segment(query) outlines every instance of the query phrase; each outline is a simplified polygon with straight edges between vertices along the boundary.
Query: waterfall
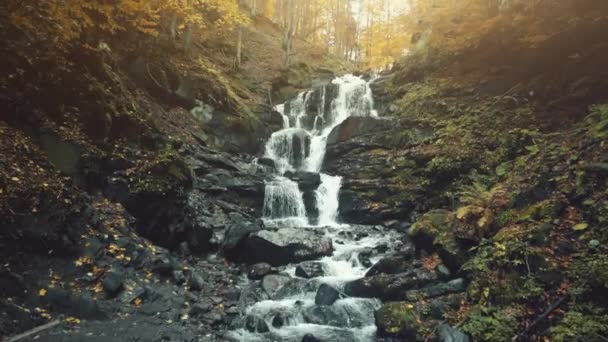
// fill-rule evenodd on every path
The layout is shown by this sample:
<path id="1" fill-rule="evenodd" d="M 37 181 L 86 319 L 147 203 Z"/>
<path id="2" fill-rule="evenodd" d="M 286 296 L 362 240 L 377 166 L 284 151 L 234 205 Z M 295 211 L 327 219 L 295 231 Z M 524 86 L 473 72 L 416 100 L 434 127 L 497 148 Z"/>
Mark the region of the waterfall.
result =
<path id="1" fill-rule="evenodd" d="M 263 215 L 264 222 L 279 229 L 287 227 L 295 227 L 314 230 L 314 234 L 322 234 L 333 242 L 333 254 L 316 260 L 323 272 L 304 282 L 288 282 L 284 287 L 287 291 L 279 297 L 259 300 L 246 306 L 243 317 L 252 317 L 266 326 L 265 332 L 245 322 L 239 322 L 241 328 L 230 333 L 231 341 L 302 341 L 305 334 L 313 334 L 318 340 L 344 342 L 370 342 L 375 340 L 376 328 L 374 321 L 374 312 L 382 305 L 378 299 L 349 297 L 337 299 L 330 307 L 315 303 L 319 284 L 326 284 L 339 290 L 349 281 L 363 277 L 376 257 L 370 254 L 373 248 L 380 245 L 388 246 L 398 239 L 394 233 L 365 227 L 338 223 L 339 202 L 342 177 L 319 173 L 326 155 L 327 139 L 333 129 L 351 116 L 376 116 L 373 106 L 371 90 L 367 82 L 359 77 L 348 75 L 333 80 L 331 84 L 301 93 L 294 99 L 275 108 L 283 116 L 284 128 L 273 133 L 265 146 L 265 156 L 275 162 L 277 172 L 271 180 L 266 181 Z M 320 184 L 313 193 L 307 182 L 299 183 L 291 179 L 315 178 L 320 174 Z M 311 216 L 311 221 L 318 222 L 315 227 L 309 222 L 307 209 L 318 211 L 318 219 Z M 283 271 L 293 277 L 297 277 L 296 265 L 291 265 Z M 260 283 L 250 283 L 251 289 L 258 289 Z M 308 189 L 304 194 L 300 188 Z"/>
<path id="2" fill-rule="evenodd" d="M 322 174 L 321 179 L 322 182 L 316 193 L 316 197 L 319 210 L 319 226 L 332 226 L 336 224 L 339 205 L 339 191 L 341 187 L 341 177 Z"/>
<path id="3" fill-rule="evenodd" d="M 283 223 L 294 224 L 304 226 L 307 224 L 305 208 L 301 193 L 296 182 L 284 177 L 277 177 L 276 179 L 266 184 L 263 211 L 266 218 L 273 220 L 278 220 Z"/>
<path id="4" fill-rule="evenodd" d="M 265 147 L 265 156 L 275 161 L 278 176 L 266 184 L 264 208 L 264 218 L 268 221 L 279 221 L 287 219 L 308 224 L 305 207 L 302 199 L 303 195 L 298 188 L 296 183 L 283 176 L 287 171 L 293 172 L 302 171 L 320 173 L 326 152 L 327 139 L 332 130 L 350 116 L 375 116 L 372 93 L 368 83 L 360 77 L 348 75 L 333 80 L 331 85 L 303 92 L 294 99 L 274 108 L 283 116 L 284 128 L 272 134 Z M 341 177 L 321 174 L 322 182 L 316 192 L 317 207 L 319 211 L 319 226 L 337 226 L 337 220 L 339 204 L 338 197 L 341 185 Z M 330 103 L 327 107 L 329 86 L 338 89 Z M 313 98 L 319 101 L 314 111 L 309 108 Z"/>

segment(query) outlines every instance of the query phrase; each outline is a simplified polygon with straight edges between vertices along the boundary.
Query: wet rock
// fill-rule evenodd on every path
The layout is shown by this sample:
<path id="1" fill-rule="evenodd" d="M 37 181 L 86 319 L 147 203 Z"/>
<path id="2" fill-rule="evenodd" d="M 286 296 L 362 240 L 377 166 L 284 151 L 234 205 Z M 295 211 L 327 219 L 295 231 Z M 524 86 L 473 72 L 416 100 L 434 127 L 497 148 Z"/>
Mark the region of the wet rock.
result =
<path id="1" fill-rule="evenodd" d="M 248 331 L 253 332 L 261 333 L 265 333 L 269 331 L 269 328 L 266 322 L 261 318 L 254 316 L 251 315 L 246 317 L 245 322 L 245 327 Z"/>
<path id="2" fill-rule="evenodd" d="M 152 261 L 152 271 L 162 276 L 170 276 L 174 268 L 174 264 L 168 255 L 164 254 L 162 254 L 158 256 Z"/>
<path id="3" fill-rule="evenodd" d="M 282 314 L 277 314 L 277 315 L 273 317 L 272 324 L 273 327 L 277 329 L 279 329 L 285 325 L 286 321 L 285 316 L 284 318 Z"/>
<path id="4" fill-rule="evenodd" d="M 266 263 L 258 263 L 253 265 L 248 268 L 247 275 L 248 279 L 253 280 L 260 280 L 266 275 L 272 272 L 273 268 L 270 264 Z"/>
<path id="5" fill-rule="evenodd" d="M 445 323 L 437 326 L 437 336 L 440 342 L 470 342 L 471 340 L 468 335 L 457 329 L 452 327 L 449 324 Z"/>
<path id="6" fill-rule="evenodd" d="M 314 231 L 310 230 L 293 228 L 286 228 L 275 231 L 264 230 L 249 236 L 245 242 L 244 255 L 243 259 L 252 262 L 266 262 L 274 266 L 284 265 L 331 255 L 333 251 L 332 240 L 326 237 L 317 235 Z"/>
<path id="7" fill-rule="evenodd" d="M 125 276 L 124 271 L 116 269 L 112 269 L 106 273 L 102 282 L 105 291 L 110 295 L 115 295 L 123 288 Z"/>
<path id="8" fill-rule="evenodd" d="M 304 292 L 310 292 L 315 291 L 315 283 L 304 280 L 306 279 L 296 278 L 292 278 L 288 283 L 283 286 L 280 290 L 275 293 L 274 299 L 278 300 L 287 298 L 295 296 Z"/>
<path id="9" fill-rule="evenodd" d="M 382 119 L 371 117 L 355 116 L 351 116 L 332 130 L 327 139 L 327 145 L 334 145 L 348 140 L 355 137 L 360 137 L 368 133 L 380 131 L 385 131 L 393 128 L 393 121 L 384 118 Z"/>
<path id="10" fill-rule="evenodd" d="M 24 279 L 21 275 L 11 272 L 4 270 L 0 270 L 0 295 L 5 298 L 16 296 L 21 296 L 26 294 L 26 284 Z"/>
<path id="11" fill-rule="evenodd" d="M 454 234 L 456 222 L 455 214 L 446 210 L 434 210 L 425 214 L 417 220 L 417 222 L 411 226 L 408 232 L 409 235 L 417 246 L 423 249 L 430 250 L 436 250 L 446 265 L 453 272 L 458 272 L 463 263 L 466 261 L 467 256 L 466 249 L 461 246 Z"/>
<path id="12" fill-rule="evenodd" d="M 49 288 L 47 294 L 43 299 L 43 302 L 49 306 L 52 310 L 71 316 L 78 317 L 82 319 L 104 319 L 106 316 L 93 298 L 73 294 L 63 289 L 57 288 Z"/>
<path id="13" fill-rule="evenodd" d="M 301 262 L 297 267 L 296 266 L 295 275 L 299 277 L 308 279 L 323 276 L 325 273 L 324 268 L 322 263 L 313 261 Z"/>
<path id="14" fill-rule="evenodd" d="M 339 308 L 331 306 L 313 306 L 304 310 L 303 313 L 304 320 L 308 323 L 313 324 L 334 326 L 335 327 L 348 327 L 348 318 L 343 310 Z"/>
<path id="15" fill-rule="evenodd" d="M 257 160 L 257 164 L 266 166 L 272 169 L 276 169 L 276 166 L 275 161 L 269 158 L 258 158 Z"/>
<path id="16" fill-rule="evenodd" d="M 321 284 L 316 294 L 315 299 L 315 305 L 332 305 L 340 297 L 340 293 L 334 288 L 326 284 Z"/>
<path id="17" fill-rule="evenodd" d="M 241 293 L 238 303 L 238 308 L 242 311 L 256 303 L 261 301 L 270 299 L 270 297 L 258 281 L 255 283 L 250 283 L 248 287 L 244 288 Z"/>
<path id="18" fill-rule="evenodd" d="M 444 320 L 445 318 L 446 312 L 453 310 L 457 310 L 460 306 L 464 296 L 461 292 L 457 294 L 452 294 L 445 296 L 435 298 L 428 300 L 428 309 L 424 311 L 427 312 L 429 317 L 438 320 Z"/>
<path id="19" fill-rule="evenodd" d="M 240 244 L 251 234 L 261 231 L 263 228 L 263 223 L 258 220 L 252 221 L 248 220 L 242 215 L 237 213 L 237 214 L 232 215 L 231 219 L 232 223 L 227 227 L 222 245 L 222 249 L 227 256 L 233 258 L 238 258 L 240 250 Z"/>
<path id="20" fill-rule="evenodd" d="M 437 274 L 423 269 L 414 269 L 406 272 L 392 275 L 386 274 L 380 274 L 369 277 L 362 278 L 345 284 L 344 291 L 349 296 L 369 298 L 379 298 L 383 300 L 396 300 L 403 299 L 406 291 L 422 287 L 437 280 Z"/>
<path id="21" fill-rule="evenodd" d="M 464 292 L 466 289 L 466 284 L 463 278 L 458 278 L 445 283 L 432 284 L 423 288 L 409 291 L 405 294 L 408 299 L 416 300 L 422 298 L 433 298 L 448 295 L 448 294 Z"/>
<path id="22" fill-rule="evenodd" d="M 188 281 L 189 289 L 192 291 L 199 291 L 203 290 L 205 283 L 204 279 L 201 275 L 196 272 L 191 272 L 189 278 L 189 283 Z"/>
<path id="23" fill-rule="evenodd" d="M 317 189 L 321 183 L 321 178 L 319 173 L 307 172 L 306 171 L 290 172 L 289 171 L 285 173 L 285 177 L 289 178 L 297 183 L 298 183 L 299 188 L 302 192 L 313 191 Z"/>
<path id="24" fill-rule="evenodd" d="M 414 306 L 408 303 L 398 302 L 384 304 L 375 314 L 375 321 L 378 328 L 377 334 L 381 337 L 396 337 L 408 341 L 408 340 L 415 341 L 419 330 L 421 326 L 415 313 Z"/>
<path id="25" fill-rule="evenodd" d="M 194 317 L 198 316 L 202 314 L 205 314 L 209 312 L 213 309 L 213 305 L 210 303 L 197 303 L 193 305 L 192 306 L 189 311 L 189 315 L 193 316 Z"/>
<path id="26" fill-rule="evenodd" d="M 173 280 L 176 284 L 180 285 L 186 282 L 186 278 L 183 272 L 184 271 L 176 270 L 172 272 L 172 276 Z"/>
<path id="27" fill-rule="evenodd" d="M 290 276 L 281 274 L 270 274 L 265 276 L 262 280 L 262 287 L 271 298 L 274 298 L 278 291 L 290 282 L 292 278 Z"/>
<path id="28" fill-rule="evenodd" d="M 321 342 L 321 340 L 317 338 L 312 334 L 308 333 L 309 334 L 304 335 L 301 341 L 302 342 Z"/>
<path id="29" fill-rule="evenodd" d="M 412 260 L 414 257 L 414 253 L 413 249 L 408 249 L 408 250 L 398 254 L 385 257 L 381 259 L 369 269 L 365 276 L 367 277 L 372 276 L 379 274 L 394 274 L 401 273 L 406 271 L 412 267 Z"/>

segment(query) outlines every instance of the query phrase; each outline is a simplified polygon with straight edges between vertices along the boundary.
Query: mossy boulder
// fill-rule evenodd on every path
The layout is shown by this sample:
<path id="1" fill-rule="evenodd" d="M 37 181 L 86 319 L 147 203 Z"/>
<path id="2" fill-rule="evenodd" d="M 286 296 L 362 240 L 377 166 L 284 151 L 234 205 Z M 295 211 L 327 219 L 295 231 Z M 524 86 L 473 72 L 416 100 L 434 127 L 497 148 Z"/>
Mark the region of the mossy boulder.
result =
<path id="1" fill-rule="evenodd" d="M 457 272 L 466 260 L 467 254 L 465 249 L 460 244 L 455 234 L 458 222 L 454 213 L 447 210 L 439 209 L 430 211 L 418 219 L 416 223 L 411 226 L 408 233 L 418 247 L 425 249 L 436 250 L 449 268 L 453 271 Z"/>
<path id="2" fill-rule="evenodd" d="M 375 321 L 378 328 L 377 334 L 382 337 L 395 337 L 409 341 L 416 341 L 418 333 L 422 326 L 415 311 L 415 307 L 411 304 L 404 302 L 391 302 L 383 305 L 380 309 L 375 312 Z"/>

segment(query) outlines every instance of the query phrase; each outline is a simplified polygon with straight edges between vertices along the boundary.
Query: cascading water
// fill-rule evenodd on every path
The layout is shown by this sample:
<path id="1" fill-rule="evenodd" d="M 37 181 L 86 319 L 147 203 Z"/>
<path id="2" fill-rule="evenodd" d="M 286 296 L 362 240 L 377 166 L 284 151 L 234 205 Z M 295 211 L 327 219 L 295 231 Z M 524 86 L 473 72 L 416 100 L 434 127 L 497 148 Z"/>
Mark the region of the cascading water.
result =
<path id="1" fill-rule="evenodd" d="M 263 300 L 245 309 L 244 316 L 254 316 L 266 322 L 269 331 L 262 333 L 241 329 L 234 331 L 232 337 L 239 341 L 287 341 L 300 342 L 304 334 L 311 333 L 323 341 L 374 341 L 376 329 L 372 315 L 381 303 L 375 299 L 353 298 L 341 298 L 331 306 L 333 313 L 345 317 L 343 325 L 312 323 L 307 315 L 312 310 L 320 310 L 315 304 L 315 292 L 321 282 L 339 289 L 347 282 L 364 276 L 370 264 L 362 265 L 359 257 L 361 253 L 384 243 L 391 243 L 392 235 L 366 228 L 362 238 L 352 238 L 360 234 L 361 228 L 338 223 L 339 194 L 343 179 L 336 175 L 320 174 L 321 183 L 314 194 L 318 211 L 318 219 L 315 225 L 310 224 L 304 202 L 304 195 L 296 182 L 288 178 L 291 174 L 300 172 L 319 173 L 325 157 L 328 137 L 334 128 L 351 116 L 378 116 L 374 110 L 372 94 L 368 83 L 360 77 L 349 75 L 333 80 L 331 84 L 319 89 L 303 92 L 291 101 L 275 108 L 283 116 L 284 128 L 274 133 L 265 146 L 265 157 L 275 161 L 277 175 L 266 183 L 264 206 L 264 221 L 269 225 L 277 227 L 298 227 L 318 230 L 334 241 L 334 255 L 318 260 L 324 271 L 324 275 L 308 280 L 307 290 L 303 290 L 297 294 L 274 300 Z M 291 266 L 284 271 L 294 276 L 296 266 Z M 273 323 L 280 316 L 282 324 L 278 327 Z"/>

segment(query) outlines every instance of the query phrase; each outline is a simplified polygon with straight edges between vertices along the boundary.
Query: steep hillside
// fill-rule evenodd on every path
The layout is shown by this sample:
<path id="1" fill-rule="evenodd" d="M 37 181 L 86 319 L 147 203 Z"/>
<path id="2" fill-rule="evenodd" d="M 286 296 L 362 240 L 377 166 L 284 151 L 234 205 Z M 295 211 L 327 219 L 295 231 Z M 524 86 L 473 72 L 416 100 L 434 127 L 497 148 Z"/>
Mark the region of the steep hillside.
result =
<path id="1" fill-rule="evenodd" d="M 602 39 L 608 32 L 608 9 L 602 1 L 565 1 L 561 3 L 530 2 L 503 13 L 469 36 L 457 29 L 447 32 L 436 29 L 404 59 L 372 85 L 385 123 L 372 126 L 356 118 L 342 125 L 336 139 L 330 143 L 325 169 L 345 175 L 340 211 L 345 222 L 383 223 L 409 233 L 421 256 L 434 265 L 443 263 L 454 273 L 466 277 L 468 287 L 455 306 L 449 297 L 412 297 L 409 292 L 401 297 L 403 306 L 386 306 L 379 324 L 382 334 L 395 337 L 416 335 L 421 341 L 434 332 L 434 319 L 445 319 L 479 341 L 540 340 L 565 341 L 605 341 L 608 321 L 606 272 L 607 184 L 608 143 L 606 139 L 607 107 L 605 57 L 608 47 Z M 443 304 L 444 315 L 433 313 L 438 301 Z M 418 323 L 405 319 L 412 315 Z"/>
<path id="2" fill-rule="evenodd" d="M 234 288 L 238 271 L 218 258 L 204 259 L 206 253 L 221 251 L 229 253 L 231 247 L 223 231 L 236 225 L 235 240 L 260 223 L 264 170 L 250 164 L 271 132 L 282 126 L 282 119 L 270 105 L 317 81 L 324 82 L 349 67 L 328 54 L 314 51 L 306 42 L 297 41 L 292 67 L 282 67 L 281 29 L 260 16 L 244 29 L 242 68 L 235 70 L 236 32 L 194 40 L 191 52 L 185 53 L 179 43 L 134 32 L 109 33 L 101 30 L 66 45 L 57 34 L 58 25 L 41 8 L 29 6 L 26 14 L 37 23 L 34 29 L 15 19 L 13 2 L 0 3 L 0 61 L 5 71 L 0 77 L 0 150 L 0 258 L 0 336 L 10 336 L 63 317 L 65 325 L 83 329 L 80 334 L 103 334 L 148 340 L 161 336 L 186 338 L 221 331 Z M 185 314 L 200 317 L 185 326 L 158 325 Z M 114 322 L 85 325 L 85 320 L 113 318 Z M 47 338 L 55 342 L 70 334 L 60 332 Z M 132 318 L 116 321 L 115 312 Z M 186 305 L 207 309 L 188 311 Z M 147 324 L 144 317 L 157 315 Z M 175 291 L 185 291 L 181 297 L 175 297 Z M 206 294 L 199 298 L 189 292 Z"/>

